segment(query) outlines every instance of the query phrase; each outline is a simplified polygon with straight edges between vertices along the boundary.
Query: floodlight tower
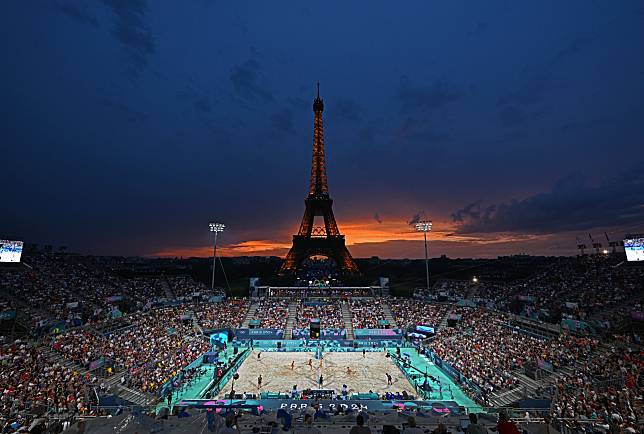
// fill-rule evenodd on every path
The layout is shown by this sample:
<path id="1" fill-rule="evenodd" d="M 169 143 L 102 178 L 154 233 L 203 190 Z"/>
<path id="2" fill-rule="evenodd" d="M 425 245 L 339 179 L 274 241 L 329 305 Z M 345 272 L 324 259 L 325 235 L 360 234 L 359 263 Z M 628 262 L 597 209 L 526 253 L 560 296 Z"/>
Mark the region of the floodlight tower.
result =
<path id="1" fill-rule="evenodd" d="M 209 223 L 210 232 L 214 232 L 214 247 L 213 262 L 213 266 L 211 286 L 211 290 L 214 291 L 215 278 L 216 268 L 216 261 L 217 241 L 217 237 L 218 233 L 224 231 L 225 225 L 220 223 Z"/>
<path id="2" fill-rule="evenodd" d="M 432 225 L 432 221 L 420 221 L 415 224 L 416 231 L 423 232 L 424 236 L 425 261 L 426 275 L 426 280 L 427 290 L 429 290 L 430 279 L 429 278 L 428 256 L 427 241 L 427 232 L 431 231 Z"/>

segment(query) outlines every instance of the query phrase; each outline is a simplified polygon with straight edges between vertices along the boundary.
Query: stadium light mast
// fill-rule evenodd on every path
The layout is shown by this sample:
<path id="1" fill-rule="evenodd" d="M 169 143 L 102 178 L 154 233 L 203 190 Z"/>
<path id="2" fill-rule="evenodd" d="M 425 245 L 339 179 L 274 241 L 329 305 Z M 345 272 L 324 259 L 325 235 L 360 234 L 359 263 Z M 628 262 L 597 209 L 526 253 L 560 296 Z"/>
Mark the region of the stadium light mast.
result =
<path id="1" fill-rule="evenodd" d="M 424 236 L 425 261 L 426 275 L 426 280 L 427 290 L 429 290 L 430 283 L 429 274 L 428 260 L 427 237 L 427 232 L 431 231 L 432 225 L 432 221 L 420 221 L 415 224 L 416 231 L 423 232 Z"/>
<path id="2" fill-rule="evenodd" d="M 216 268 L 216 261 L 217 241 L 217 237 L 218 233 L 224 231 L 225 225 L 220 223 L 209 223 L 210 232 L 214 232 L 214 247 L 213 262 L 213 266 L 211 286 L 211 290 L 214 291 L 215 278 Z"/>

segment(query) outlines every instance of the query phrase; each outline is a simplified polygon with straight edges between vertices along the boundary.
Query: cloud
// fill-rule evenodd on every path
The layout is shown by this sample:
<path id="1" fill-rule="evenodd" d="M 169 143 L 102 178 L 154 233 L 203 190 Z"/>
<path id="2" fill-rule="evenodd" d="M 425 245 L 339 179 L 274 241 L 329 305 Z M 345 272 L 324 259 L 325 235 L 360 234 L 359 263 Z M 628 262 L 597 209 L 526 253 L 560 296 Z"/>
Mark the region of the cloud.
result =
<path id="1" fill-rule="evenodd" d="M 112 32 L 113 36 L 127 49 L 132 67 L 134 72 L 139 72 L 147 66 L 149 56 L 155 53 L 156 46 L 155 41 L 146 23 L 147 5 L 146 0 L 103 0 L 103 3 L 107 5 L 115 16 L 114 25 Z"/>
<path id="2" fill-rule="evenodd" d="M 408 222 L 408 225 L 414 225 L 422 220 L 425 214 L 425 212 L 424 210 L 420 210 L 422 211 L 418 211 L 415 215 L 414 214 Z"/>
<path id="3" fill-rule="evenodd" d="M 542 95 L 546 88 L 550 80 L 548 76 L 544 75 L 539 75 L 529 80 L 518 89 L 509 92 L 500 98 L 497 103 L 498 106 L 509 105 L 520 105 L 522 106 L 538 104 L 542 99 Z"/>
<path id="4" fill-rule="evenodd" d="M 395 131 L 395 136 L 399 139 L 407 139 L 415 141 L 419 141 L 429 143 L 435 143 L 449 139 L 448 135 L 436 132 L 433 128 L 429 119 L 418 119 L 411 116 L 407 116 L 402 121 L 401 125 Z"/>
<path id="5" fill-rule="evenodd" d="M 96 17 L 87 11 L 87 5 L 81 2 L 70 2 L 68 1 L 64 3 L 58 2 L 54 2 L 54 7 L 59 11 L 81 24 L 85 24 L 90 25 L 94 27 L 98 27 L 98 22 Z"/>
<path id="6" fill-rule="evenodd" d="M 435 80 L 431 85 L 425 86 L 419 86 L 411 84 L 407 77 L 401 77 L 397 96 L 403 110 L 413 112 L 420 110 L 432 111 L 442 108 L 451 103 L 459 99 L 460 95 L 456 88 L 440 80 Z"/>
<path id="7" fill-rule="evenodd" d="M 346 98 L 340 98 L 334 103 L 332 112 L 335 117 L 345 120 L 350 121 L 358 121 L 362 119 L 363 115 L 363 108 L 353 100 Z"/>
<path id="8" fill-rule="evenodd" d="M 309 109 L 312 110 L 312 101 L 309 101 L 301 97 L 288 97 L 285 101 L 294 109 L 298 111 L 302 111 L 304 112 Z"/>
<path id="9" fill-rule="evenodd" d="M 202 96 L 204 97 L 199 97 L 194 101 L 193 105 L 196 111 L 203 113 L 210 113 L 212 110 L 212 106 L 208 97 Z"/>
<path id="10" fill-rule="evenodd" d="M 144 122 L 147 118 L 147 114 L 143 112 L 138 111 L 131 108 L 127 105 L 121 102 L 114 101 L 108 98 L 103 98 L 103 104 L 110 109 L 121 115 L 125 119 L 129 122 L 137 124 Z"/>
<path id="11" fill-rule="evenodd" d="M 452 219 L 457 225 L 456 234 L 507 232 L 538 234 L 558 233 L 566 231 L 585 230 L 600 227 L 620 227 L 644 221 L 644 162 L 639 165 L 597 185 L 592 185 L 581 175 L 574 175 L 559 180 L 550 191 L 536 194 L 523 199 L 483 207 L 480 202 L 472 203 L 452 213 Z"/>
<path id="12" fill-rule="evenodd" d="M 375 214 L 374 212 L 374 219 L 380 224 L 384 223 L 383 222 L 382 218 L 381 217 L 377 211 Z"/>
<path id="13" fill-rule="evenodd" d="M 256 101 L 269 102 L 274 100 L 273 95 L 265 88 L 258 84 L 259 72 L 259 64 L 255 59 L 250 59 L 242 64 L 235 67 L 231 73 L 230 78 L 233 84 L 233 88 L 238 95 L 243 98 L 250 101 Z"/>
<path id="14" fill-rule="evenodd" d="M 553 56 L 550 61 L 550 66 L 558 63 L 581 52 L 592 44 L 593 38 L 589 37 L 577 37 L 569 42 L 568 44 L 556 52 Z"/>
<path id="15" fill-rule="evenodd" d="M 520 124 L 524 122 L 525 118 L 523 111 L 516 107 L 511 105 L 502 108 L 498 113 L 500 122 L 502 126 L 507 127 L 512 127 Z"/>
<path id="16" fill-rule="evenodd" d="M 615 119 L 605 118 L 593 118 L 587 120 L 573 121 L 567 122 L 560 126 L 556 128 L 559 132 L 567 133 L 609 125 L 616 123 Z"/>
<path id="17" fill-rule="evenodd" d="M 284 109 L 271 115 L 270 119 L 272 127 L 279 132 L 284 133 L 293 133 L 295 130 L 293 124 L 293 116 L 291 110 L 287 109 Z"/>
<path id="18" fill-rule="evenodd" d="M 551 81 L 551 77 L 545 74 L 537 74 L 530 78 L 521 86 L 518 89 L 508 92 L 498 99 L 497 105 L 501 106 L 505 105 L 524 106 L 537 104 L 541 102 L 543 94 L 547 89 Z M 542 69 L 547 69 L 560 63 L 564 60 L 577 54 L 590 45 L 593 39 L 589 37 L 579 37 L 572 40 L 563 47 L 554 53 L 552 57 L 546 62 Z"/>

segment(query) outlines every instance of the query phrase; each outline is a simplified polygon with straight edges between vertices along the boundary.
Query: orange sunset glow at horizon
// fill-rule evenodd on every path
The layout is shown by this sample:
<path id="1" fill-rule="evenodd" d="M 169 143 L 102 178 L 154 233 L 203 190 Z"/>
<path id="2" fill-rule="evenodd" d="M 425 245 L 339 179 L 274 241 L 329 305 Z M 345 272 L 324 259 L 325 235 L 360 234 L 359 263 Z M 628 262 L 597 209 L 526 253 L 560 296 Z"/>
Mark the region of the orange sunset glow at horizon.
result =
<path id="1" fill-rule="evenodd" d="M 347 245 L 350 249 L 360 246 L 375 246 L 387 243 L 404 241 L 422 242 L 422 234 L 414 230 L 406 218 L 386 219 L 380 223 L 372 219 L 366 220 L 359 220 L 339 225 L 340 229 L 346 238 Z M 250 236 L 251 239 L 234 243 L 225 243 L 225 234 L 221 236 L 217 249 L 217 255 L 225 257 L 246 256 L 275 256 L 284 257 L 292 245 L 291 238 L 293 233 L 287 233 L 274 240 Z M 455 245 L 462 244 L 477 245 L 512 242 L 522 240 L 543 238 L 543 236 L 524 236 L 518 237 L 507 234 L 483 237 L 459 235 L 453 234 L 457 227 L 453 222 L 446 220 L 434 220 L 432 229 L 428 238 L 431 243 L 437 243 Z M 212 244 L 199 246 L 168 247 L 146 256 L 161 257 L 210 257 L 214 253 Z M 419 250 L 418 257 L 423 254 Z"/>

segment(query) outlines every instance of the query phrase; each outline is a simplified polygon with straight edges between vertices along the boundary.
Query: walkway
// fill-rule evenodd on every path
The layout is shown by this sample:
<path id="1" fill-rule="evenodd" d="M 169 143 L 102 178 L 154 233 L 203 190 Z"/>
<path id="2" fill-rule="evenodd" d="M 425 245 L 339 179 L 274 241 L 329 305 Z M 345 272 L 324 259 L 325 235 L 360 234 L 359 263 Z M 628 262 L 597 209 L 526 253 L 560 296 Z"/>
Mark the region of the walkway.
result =
<path id="1" fill-rule="evenodd" d="M 295 301 L 291 301 L 288 307 L 288 316 L 285 330 L 285 334 L 284 339 L 288 340 L 292 339 L 292 333 L 293 327 L 295 323 L 297 315 L 297 309 L 299 302 Z"/>
<path id="2" fill-rule="evenodd" d="M 188 384 L 181 387 L 173 392 L 172 399 L 173 404 L 182 401 L 180 400 L 196 399 L 200 399 L 202 393 L 209 385 L 215 376 L 216 374 L 216 368 L 210 364 L 200 366 L 205 372 L 201 377 Z M 220 352 L 220 361 L 226 363 L 235 356 L 232 345 L 228 347 L 226 352 Z M 168 403 L 167 399 L 158 404 L 157 408 L 157 412 L 163 407 L 167 407 Z"/>
<path id="3" fill-rule="evenodd" d="M 347 332 L 347 339 L 351 340 L 355 339 L 354 331 L 352 323 L 352 314 L 350 310 L 349 303 L 346 301 L 341 301 L 341 308 L 342 316 L 345 328 Z"/>
<path id="4" fill-rule="evenodd" d="M 389 323 L 390 324 L 390 328 L 398 328 L 398 326 L 395 320 L 390 307 L 387 303 L 383 303 L 382 306 L 383 313 L 385 318 Z"/>
<path id="5" fill-rule="evenodd" d="M 443 392 L 437 391 L 432 394 L 432 399 L 443 400 L 454 400 L 459 406 L 467 407 L 469 411 L 482 412 L 483 410 L 480 406 L 464 393 L 456 383 L 433 363 L 428 357 L 417 353 L 416 349 L 408 348 L 401 349 L 401 356 L 409 354 L 412 366 L 424 373 L 426 369 L 427 374 L 437 378 L 442 386 Z M 395 354 L 397 348 L 389 348 L 388 350 Z M 419 373 L 412 369 L 408 372 Z"/>
<path id="6" fill-rule="evenodd" d="M 247 312 L 241 325 L 241 328 L 248 328 L 249 326 L 250 321 L 254 318 L 255 313 L 258 307 L 257 303 L 253 302 L 250 306 Z"/>

